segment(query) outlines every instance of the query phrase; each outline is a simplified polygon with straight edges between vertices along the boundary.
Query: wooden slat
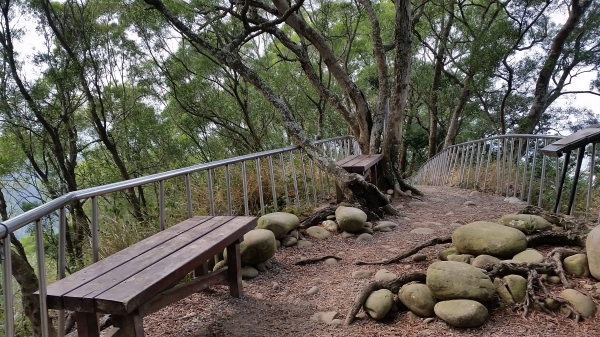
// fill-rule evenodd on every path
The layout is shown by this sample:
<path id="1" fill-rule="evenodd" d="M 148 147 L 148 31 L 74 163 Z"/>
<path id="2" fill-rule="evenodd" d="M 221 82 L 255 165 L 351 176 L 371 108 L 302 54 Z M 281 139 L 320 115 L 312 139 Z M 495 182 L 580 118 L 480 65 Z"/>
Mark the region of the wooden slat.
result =
<path id="1" fill-rule="evenodd" d="M 135 257 L 104 274 L 64 295 L 63 296 L 63 305 L 67 310 L 94 312 L 94 307 L 93 298 L 98 295 L 117 285 L 147 268 L 189 244 L 209 234 L 235 217 L 215 217 L 206 221 L 202 221 L 193 228 L 168 240 L 148 251 L 140 255 L 134 249 L 126 249 L 136 256 Z M 186 256 L 180 257 L 185 261 L 193 258 L 193 254 Z M 143 287 L 145 283 L 141 283 L 139 286 Z M 171 284 L 178 280 L 171 280 Z"/>
<path id="2" fill-rule="evenodd" d="M 336 162 L 337 165 L 342 166 L 348 162 L 359 156 L 357 155 L 353 155 L 346 157 Z"/>
<path id="3" fill-rule="evenodd" d="M 192 271 L 206 260 L 237 240 L 250 230 L 256 226 L 256 217 L 235 217 L 233 220 L 204 236 L 181 248 L 133 276 L 95 297 L 96 312 L 111 313 L 125 315 L 137 309 L 138 307 L 163 291 L 171 284 L 172 280 L 180 278 Z"/>
<path id="4" fill-rule="evenodd" d="M 169 228 L 137 243 L 81 270 L 76 273 L 69 276 L 48 286 L 47 291 L 48 309 L 64 309 L 62 301 L 62 296 L 94 279 L 107 273 L 121 265 L 167 241 L 178 235 L 185 233 L 199 224 L 212 218 L 213 217 L 194 217 Z"/>
<path id="5" fill-rule="evenodd" d="M 204 276 L 193 279 L 193 280 L 161 293 L 147 302 L 139 308 L 139 315 L 144 317 L 165 307 L 170 304 L 178 301 L 200 291 L 218 283 L 227 280 L 228 267 L 223 268 Z"/>
<path id="6" fill-rule="evenodd" d="M 362 156 L 357 156 L 351 160 L 340 166 L 348 170 L 348 168 L 352 168 L 363 159 L 364 156 L 360 155 Z"/>
<path id="7" fill-rule="evenodd" d="M 367 170 L 371 167 L 378 163 L 383 157 L 383 155 L 370 155 L 368 156 L 364 156 L 359 162 L 354 165 L 355 167 L 359 167 L 362 172 L 366 171 Z"/>

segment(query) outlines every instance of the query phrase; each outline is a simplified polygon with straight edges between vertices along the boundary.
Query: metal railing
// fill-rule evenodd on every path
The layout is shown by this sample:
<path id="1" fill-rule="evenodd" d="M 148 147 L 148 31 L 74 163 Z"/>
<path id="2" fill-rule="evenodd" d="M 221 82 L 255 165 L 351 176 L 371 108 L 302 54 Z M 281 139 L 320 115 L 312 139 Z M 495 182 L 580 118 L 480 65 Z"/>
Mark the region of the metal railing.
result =
<path id="1" fill-rule="evenodd" d="M 449 147 L 426 162 L 410 180 L 414 184 L 463 187 L 476 189 L 518 199 L 524 202 L 551 209 L 557 195 L 561 171 L 564 158 L 552 158 L 544 155 L 539 151 L 547 145 L 563 137 L 557 136 L 518 134 L 510 134 L 467 142 Z M 585 156 L 584 162 L 588 169 L 579 178 L 580 183 L 574 194 L 577 201 L 585 197 L 585 206 L 581 203 L 570 211 L 572 216 L 575 212 L 586 216 L 590 215 L 594 194 L 594 179 L 596 148 L 595 144 L 590 144 L 583 149 Z M 567 181 L 564 187 L 573 186 L 573 162 L 567 166 Z"/>
<path id="2" fill-rule="evenodd" d="M 299 208 L 303 205 L 317 205 L 319 198 L 323 199 L 332 193 L 333 179 L 314 165 L 312 160 L 297 146 L 286 147 L 188 167 L 97 187 L 71 192 L 7 220 L 0 227 L 0 235 L 2 239 L 4 260 L 3 262 L 4 334 L 10 337 L 14 335 L 14 305 L 10 234 L 31 223 L 35 224 L 35 233 L 42 327 L 42 336 L 48 336 L 49 332 L 46 298 L 46 267 L 42 220 L 46 216 L 58 213 L 58 254 L 57 279 L 64 278 L 66 273 L 66 250 L 67 208 L 75 200 L 91 201 L 91 261 L 96 262 L 99 258 L 99 197 L 137 187 L 158 183 L 157 203 L 158 207 L 158 221 L 161 231 L 166 227 L 166 207 L 165 182 L 180 177 L 184 178 L 184 184 L 187 218 L 194 217 L 194 208 L 192 194 L 192 175 L 201 172 L 206 172 L 205 180 L 209 215 L 233 215 L 237 213 L 250 214 L 248 179 L 252 176 L 256 179 L 261 214 L 265 214 L 266 193 L 263 189 L 263 175 L 261 168 L 265 160 L 271 187 L 270 195 L 274 211 L 278 209 L 276 176 L 280 176 L 283 187 L 283 197 L 286 206 Z M 315 142 L 333 159 L 338 160 L 350 154 L 361 154 L 356 142 L 352 136 L 342 136 Z M 224 170 L 227 208 L 215 201 L 215 182 L 214 175 L 217 170 Z M 232 178 L 241 178 L 243 191 L 243 203 L 238 206 L 232 198 Z M 60 310 L 56 324 L 59 336 L 64 336 L 64 312 Z M 235 165 L 241 166 L 241 177 L 234 177 L 232 171 Z M 255 168 L 254 174 L 249 173 L 248 166 L 253 164 Z M 218 208 L 224 210 L 219 213 Z"/>

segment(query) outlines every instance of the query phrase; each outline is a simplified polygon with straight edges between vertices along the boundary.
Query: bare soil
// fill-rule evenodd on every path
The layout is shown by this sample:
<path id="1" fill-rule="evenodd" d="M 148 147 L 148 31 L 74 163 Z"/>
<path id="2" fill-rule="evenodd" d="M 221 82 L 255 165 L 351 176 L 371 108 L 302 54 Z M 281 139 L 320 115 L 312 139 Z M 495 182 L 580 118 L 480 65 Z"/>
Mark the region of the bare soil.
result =
<path id="1" fill-rule="evenodd" d="M 446 187 L 422 187 L 428 207 L 409 206 L 409 200 L 395 200 L 394 205 L 404 213 L 406 217 L 390 217 L 385 219 L 397 222 L 401 228 L 387 233 L 375 232 L 373 240 L 362 243 L 336 235 L 322 241 L 311 238 L 313 246 L 304 249 L 282 248 L 273 259 L 273 269 L 249 281 L 244 281 L 244 296 L 240 299 L 230 298 L 227 286 L 215 286 L 208 290 L 191 296 L 144 318 L 146 336 L 179 336 L 183 337 L 232 336 L 248 337 L 255 336 L 490 336 L 600 336 L 600 325 L 596 317 L 577 323 L 558 312 L 553 317 L 535 310 L 524 319 L 520 310 L 511 308 L 500 310 L 489 304 L 490 319 L 482 327 L 473 329 L 456 329 L 437 318 L 431 323 L 424 323 L 422 318 L 410 319 L 407 311 L 401 311 L 382 323 L 370 319 L 358 320 L 350 326 L 335 326 L 310 321 L 310 317 L 317 311 L 337 311 L 342 322 L 361 289 L 374 279 L 352 279 L 352 272 L 361 269 L 376 271 L 384 268 L 399 275 L 418 271 L 425 272 L 440 250 L 447 248 L 449 244 L 426 248 L 421 252 L 429 256 L 425 262 L 415 263 L 409 259 L 402 263 L 383 266 L 356 266 L 353 262 L 380 260 L 397 254 L 433 237 L 450 235 L 457 225 L 480 220 L 496 221 L 502 214 L 516 213 L 519 208 L 503 201 L 503 197 L 485 194 L 469 197 L 471 190 Z M 300 259 L 333 254 L 343 258 L 337 266 L 330 267 L 322 263 L 300 266 L 293 265 Z M 586 290 L 583 285 L 593 285 L 597 282 L 590 278 L 575 279 L 577 290 L 592 297 L 596 289 Z M 413 234 L 409 232 L 418 227 L 432 228 L 435 232 L 431 235 Z M 306 295 L 307 290 L 318 285 L 319 291 L 314 295 Z M 557 293 L 563 289 L 559 286 L 549 286 L 550 290 Z M 466 200 L 472 200 L 477 206 L 463 206 Z"/>

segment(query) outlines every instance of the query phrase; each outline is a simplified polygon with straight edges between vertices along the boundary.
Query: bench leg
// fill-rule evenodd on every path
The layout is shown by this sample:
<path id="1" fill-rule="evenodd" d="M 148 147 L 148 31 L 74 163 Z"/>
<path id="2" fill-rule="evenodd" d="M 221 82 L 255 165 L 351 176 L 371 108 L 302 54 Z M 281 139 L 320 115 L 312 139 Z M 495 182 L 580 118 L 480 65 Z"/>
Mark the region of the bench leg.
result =
<path id="1" fill-rule="evenodd" d="M 118 328 L 118 336 L 137 337 L 144 337 L 143 320 L 142 316 L 136 315 L 128 315 L 124 316 L 112 315 L 113 325 Z"/>
<path id="2" fill-rule="evenodd" d="M 209 272 L 209 265 L 208 261 L 206 261 L 199 267 L 194 270 L 194 278 L 197 278 L 208 274 Z"/>
<path id="3" fill-rule="evenodd" d="M 227 247 L 227 255 L 228 277 L 228 281 L 230 289 L 230 293 L 232 297 L 239 298 L 242 296 L 242 278 L 241 269 L 240 246 L 240 241 L 238 240 L 232 244 Z"/>
<path id="4" fill-rule="evenodd" d="M 96 313 L 76 312 L 77 332 L 79 337 L 100 337 L 99 326 L 98 321 Z"/>

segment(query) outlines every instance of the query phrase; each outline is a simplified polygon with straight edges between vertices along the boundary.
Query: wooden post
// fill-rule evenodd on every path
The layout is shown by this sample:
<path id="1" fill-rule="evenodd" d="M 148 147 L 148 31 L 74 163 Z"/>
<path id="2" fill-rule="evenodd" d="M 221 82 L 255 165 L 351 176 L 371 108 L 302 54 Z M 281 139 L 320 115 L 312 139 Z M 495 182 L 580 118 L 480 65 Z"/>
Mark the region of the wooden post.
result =
<path id="1" fill-rule="evenodd" d="M 208 274 L 209 273 L 208 262 L 209 261 L 206 261 L 199 267 L 194 270 L 194 278 L 197 278 Z"/>
<path id="2" fill-rule="evenodd" d="M 98 321 L 96 313 L 76 312 L 77 332 L 79 337 L 100 337 L 99 326 Z"/>
<path id="3" fill-rule="evenodd" d="M 230 290 L 231 297 L 240 298 L 243 292 L 242 287 L 241 261 L 240 250 L 240 242 L 244 239 L 242 237 L 227 247 L 227 255 L 228 275 L 228 279 Z"/>
<path id="4" fill-rule="evenodd" d="M 112 318 L 114 327 L 118 327 L 118 336 L 137 337 L 144 337 L 143 320 L 142 316 L 136 315 L 128 315 L 124 316 L 118 315 L 113 315 Z"/>

